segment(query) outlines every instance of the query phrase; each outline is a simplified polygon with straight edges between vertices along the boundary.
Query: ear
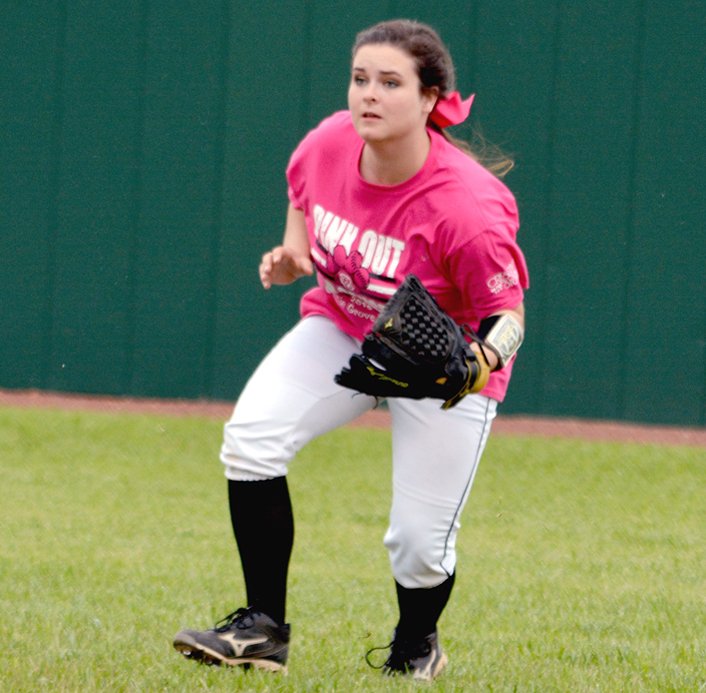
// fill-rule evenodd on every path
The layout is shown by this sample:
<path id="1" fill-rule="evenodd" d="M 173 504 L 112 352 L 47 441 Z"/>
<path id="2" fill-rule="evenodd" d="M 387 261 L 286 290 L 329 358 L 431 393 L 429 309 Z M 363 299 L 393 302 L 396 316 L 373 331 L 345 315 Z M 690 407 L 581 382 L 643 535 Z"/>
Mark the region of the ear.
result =
<path id="1" fill-rule="evenodd" d="M 422 89 L 422 106 L 423 112 L 428 116 L 433 110 L 439 97 L 439 88 L 435 86 Z"/>

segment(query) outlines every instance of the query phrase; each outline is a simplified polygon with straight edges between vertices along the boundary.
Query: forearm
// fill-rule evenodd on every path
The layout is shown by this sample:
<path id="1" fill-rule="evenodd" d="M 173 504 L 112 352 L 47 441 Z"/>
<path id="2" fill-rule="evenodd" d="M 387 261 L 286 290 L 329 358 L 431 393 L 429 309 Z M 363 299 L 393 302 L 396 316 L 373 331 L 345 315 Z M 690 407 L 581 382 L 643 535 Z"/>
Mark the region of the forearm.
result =
<path id="1" fill-rule="evenodd" d="M 259 269 L 260 280 L 264 288 L 268 289 L 273 285 L 282 285 L 289 284 L 303 276 L 313 274 L 313 267 L 310 257 L 310 248 L 304 213 L 290 205 L 288 209 L 284 235 L 282 244 L 265 253 L 262 257 Z"/>
<path id="2" fill-rule="evenodd" d="M 293 256 L 300 257 L 309 257 L 310 253 L 310 248 L 304 212 L 295 208 L 290 204 L 288 208 L 282 246 L 290 250 Z"/>
<path id="3" fill-rule="evenodd" d="M 519 348 L 524 338 L 525 320 L 525 313 L 524 304 L 520 304 L 514 308 L 500 310 L 481 321 L 479 332 L 481 343 L 472 343 L 471 347 L 478 355 L 482 355 L 487 361 L 491 371 L 500 369 L 509 361 Z M 502 320 L 505 315 L 508 319 Z"/>

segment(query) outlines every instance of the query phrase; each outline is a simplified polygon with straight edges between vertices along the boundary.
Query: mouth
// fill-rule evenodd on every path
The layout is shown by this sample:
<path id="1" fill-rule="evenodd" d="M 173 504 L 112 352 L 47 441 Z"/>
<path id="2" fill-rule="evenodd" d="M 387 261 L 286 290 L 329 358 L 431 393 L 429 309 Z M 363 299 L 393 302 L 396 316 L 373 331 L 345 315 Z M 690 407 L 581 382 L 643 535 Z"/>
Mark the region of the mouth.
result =
<path id="1" fill-rule="evenodd" d="M 374 119 L 379 119 L 382 117 L 372 112 L 366 111 L 361 114 L 362 119 L 371 119 L 376 120 Z"/>

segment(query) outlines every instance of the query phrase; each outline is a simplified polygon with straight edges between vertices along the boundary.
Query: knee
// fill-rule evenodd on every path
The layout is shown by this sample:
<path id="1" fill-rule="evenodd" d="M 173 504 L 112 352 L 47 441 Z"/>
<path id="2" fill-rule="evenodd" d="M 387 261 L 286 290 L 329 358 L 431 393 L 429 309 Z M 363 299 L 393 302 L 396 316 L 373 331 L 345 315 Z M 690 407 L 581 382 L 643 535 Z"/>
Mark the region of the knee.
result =
<path id="1" fill-rule="evenodd" d="M 455 571 L 456 555 L 447 532 L 436 532 L 431 528 L 417 522 L 411 522 L 402 526 L 389 528 L 385 536 L 384 543 L 388 551 L 394 579 L 405 588 L 432 588 L 444 582 Z"/>
<path id="2" fill-rule="evenodd" d="M 263 480 L 285 476 L 287 472 L 287 465 L 293 453 L 271 426 L 265 427 L 249 421 L 243 421 L 234 416 L 224 427 L 223 441 L 219 457 L 225 468 L 225 475 L 230 480 Z"/>

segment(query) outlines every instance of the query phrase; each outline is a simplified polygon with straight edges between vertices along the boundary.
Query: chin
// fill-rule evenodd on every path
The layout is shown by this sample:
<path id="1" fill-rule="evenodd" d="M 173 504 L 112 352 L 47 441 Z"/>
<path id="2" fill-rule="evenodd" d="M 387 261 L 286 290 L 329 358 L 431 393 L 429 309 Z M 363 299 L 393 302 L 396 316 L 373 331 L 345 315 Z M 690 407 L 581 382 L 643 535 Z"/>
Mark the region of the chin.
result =
<path id="1" fill-rule="evenodd" d="M 388 137 L 387 133 L 386 133 L 374 126 L 372 127 L 367 123 L 358 123 L 354 125 L 357 132 L 364 141 L 373 143 L 385 141 Z"/>

